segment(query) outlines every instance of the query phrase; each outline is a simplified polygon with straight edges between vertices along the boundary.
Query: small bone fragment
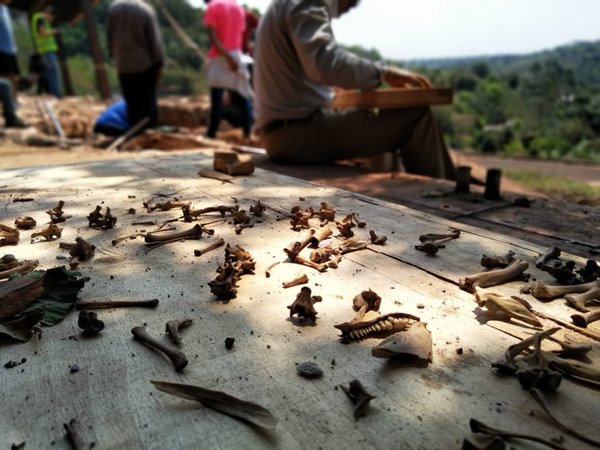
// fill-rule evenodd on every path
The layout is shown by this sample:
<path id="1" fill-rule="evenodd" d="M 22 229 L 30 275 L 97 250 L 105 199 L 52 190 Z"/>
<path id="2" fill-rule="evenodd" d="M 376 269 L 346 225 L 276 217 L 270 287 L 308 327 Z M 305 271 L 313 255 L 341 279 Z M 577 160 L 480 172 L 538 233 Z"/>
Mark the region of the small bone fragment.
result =
<path id="1" fill-rule="evenodd" d="M 360 294 L 354 297 L 353 302 L 353 310 L 359 312 L 361 308 L 366 307 L 366 312 L 371 311 L 379 311 L 381 303 L 381 297 L 370 289 L 368 291 L 364 291 Z"/>
<path id="2" fill-rule="evenodd" d="M 156 205 L 151 205 L 145 202 L 143 204 L 146 208 L 148 212 L 152 212 L 156 210 L 165 211 L 173 209 L 189 208 L 191 204 L 189 201 L 170 200 L 165 202 L 159 203 L 154 204 Z"/>
<path id="3" fill-rule="evenodd" d="M 67 218 L 72 217 L 70 216 L 65 216 L 62 208 L 63 208 L 65 203 L 62 200 L 58 202 L 57 206 L 51 209 L 46 211 L 46 212 L 50 217 L 52 223 L 57 224 L 55 223 L 65 222 Z"/>
<path id="4" fill-rule="evenodd" d="M 317 213 L 322 221 L 331 221 L 335 220 L 335 216 L 336 212 L 335 208 L 330 204 L 326 202 L 322 202 L 319 210 L 318 213 Z"/>
<path id="5" fill-rule="evenodd" d="M 431 332 L 426 328 L 426 324 L 422 322 L 415 322 L 406 330 L 392 335 L 387 338 L 378 345 L 372 349 L 372 356 L 379 358 L 390 358 L 400 356 L 415 356 L 423 360 L 431 361 L 432 357 L 432 341 Z"/>
<path id="6" fill-rule="evenodd" d="M 534 388 L 538 388 L 546 391 L 553 392 L 557 390 L 562 381 L 562 374 L 551 368 L 549 362 L 541 348 L 541 343 L 545 337 L 540 333 L 536 333 L 533 337 L 534 352 L 522 359 L 526 363 L 526 367 L 519 367 L 515 374 L 521 386 L 527 390 Z"/>
<path id="7" fill-rule="evenodd" d="M 523 352 L 533 345 L 538 335 L 542 340 L 552 335 L 561 329 L 560 327 L 554 327 L 535 334 L 519 342 L 508 347 L 503 356 L 504 357 L 491 365 L 504 374 L 514 374 L 519 368 L 516 358 Z"/>
<path id="8" fill-rule="evenodd" d="M 529 267 L 528 263 L 518 258 L 505 268 L 497 269 L 468 276 L 463 279 L 459 280 L 459 287 L 464 290 L 471 293 L 475 293 L 475 287 L 480 287 L 482 288 L 494 286 L 505 283 L 518 277 Z"/>
<path id="9" fill-rule="evenodd" d="M 552 336 L 547 339 L 557 343 L 561 346 L 561 350 L 553 352 L 558 354 L 561 358 L 579 358 L 585 355 L 590 352 L 593 348 L 592 344 L 588 342 L 571 342 L 568 338 L 564 341 L 561 340 Z"/>
<path id="10" fill-rule="evenodd" d="M 214 242 L 201 249 L 197 249 L 193 251 L 195 256 L 200 256 L 205 254 L 211 251 L 224 245 L 225 243 L 224 239 L 220 238 Z"/>
<path id="11" fill-rule="evenodd" d="M 561 285 L 547 285 L 541 281 L 537 281 L 522 289 L 521 293 L 528 293 L 532 295 L 537 299 L 546 300 L 563 297 L 568 294 L 580 293 L 585 292 L 595 287 L 600 287 L 600 280 L 588 283 L 576 285 L 569 285 L 565 286 Z"/>
<path id="12" fill-rule="evenodd" d="M 489 268 L 487 269 L 503 268 L 507 266 L 514 261 L 515 251 L 509 250 L 505 255 L 497 256 L 491 256 L 483 255 L 480 263 L 483 267 Z"/>
<path id="13" fill-rule="evenodd" d="M 314 303 L 321 302 L 323 297 L 319 296 L 311 296 L 311 289 L 307 287 L 303 287 L 293 303 L 287 307 L 290 311 L 289 317 L 297 316 L 301 320 L 306 319 L 316 323 L 317 316 L 317 312 L 314 307 Z"/>
<path id="14" fill-rule="evenodd" d="M 180 335 L 180 331 L 192 325 L 194 321 L 191 319 L 184 319 L 180 320 L 171 320 L 166 323 L 166 334 L 176 345 L 180 344 L 182 339 Z"/>
<path id="15" fill-rule="evenodd" d="M 297 263 L 308 267 L 313 268 L 321 272 L 327 271 L 328 265 L 324 263 L 318 264 L 306 259 L 300 255 L 296 255 L 293 261 Z"/>
<path id="16" fill-rule="evenodd" d="M 368 393 L 360 382 L 360 381 L 355 379 L 350 382 L 348 387 L 341 385 L 339 386 L 355 406 L 353 414 L 356 421 L 361 417 L 366 416 L 369 406 L 370 401 L 376 397 Z"/>
<path id="17" fill-rule="evenodd" d="M 19 241 L 19 231 L 15 228 L 0 224 L 0 246 L 7 245 L 16 245 Z"/>
<path id="18" fill-rule="evenodd" d="M 311 361 L 301 363 L 296 366 L 296 370 L 299 375 L 305 378 L 319 378 L 323 375 L 323 371 L 320 366 L 315 363 Z"/>
<path id="19" fill-rule="evenodd" d="M 367 248 L 369 243 L 368 241 L 360 241 L 355 239 L 351 239 L 335 248 L 343 255 L 352 252 L 362 250 Z"/>
<path id="20" fill-rule="evenodd" d="M 317 248 L 322 241 L 326 239 L 333 234 L 333 232 L 330 228 L 326 226 L 327 227 L 322 227 L 316 230 L 314 234 L 310 237 L 310 244 L 313 248 Z"/>
<path id="21" fill-rule="evenodd" d="M 415 245 L 415 249 L 416 249 L 425 253 L 432 256 L 437 254 L 439 249 L 441 248 L 445 248 L 445 245 L 441 242 L 443 241 L 428 241 L 421 244 Z"/>
<path id="22" fill-rule="evenodd" d="M 294 231 L 298 231 L 302 229 L 306 229 L 310 228 L 309 221 L 315 214 L 313 208 L 303 209 L 298 206 L 294 206 L 291 210 L 290 224 Z"/>
<path id="23" fill-rule="evenodd" d="M 312 238 L 316 231 L 315 229 L 309 229 L 307 233 L 303 236 L 301 240 L 293 242 L 287 246 L 284 250 L 290 260 L 290 261 L 294 261 L 296 257 L 302 250 L 308 246 Z"/>
<path id="24" fill-rule="evenodd" d="M 59 243 L 59 248 L 67 249 L 72 258 L 69 263 L 72 269 L 77 266 L 80 261 L 86 261 L 92 258 L 94 254 L 96 247 L 80 237 L 76 237 L 74 244 L 64 243 Z"/>
<path id="25" fill-rule="evenodd" d="M 256 217 L 262 217 L 266 209 L 266 207 L 262 204 L 260 200 L 258 200 L 256 204 L 257 205 L 250 206 L 249 209 L 251 214 Z"/>
<path id="26" fill-rule="evenodd" d="M 68 442 L 69 442 L 74 450 L 87 450 L 94 447 L 93 443 L 89 443 L 83 436 L 83 428 L 80 422 L 75 419 L 71 419 L 69 423 L 63 424 Z"/>
<path id="27" fill-rule="evenodd" d="M 95 335 L 104 329 L 105 325 L 103 321 L 99 320 L 95 312 L 81 310 L 78 317 L 78 326 L 83 330 L 83 334 L 88 335 Z"/>
<path id="28" fill-rule="evenodd" d="M 419 236 L 419 241 L 421 242 L 434 241 L 445 239 L 455 239 L 459 238 L 461 234 L 461 230 L 452 230 L 452 232 L 447 234 L 436 234 L 434 233 L 426 234 Z"/>
<path id="29" fill-rule="evenodd" d="M 311 252 L 310 256 L 310 260 L 316 264 L 320 264 L 328 262 L 333 254 L 334 250 L 331 245 L 327 245 L 327 246 L 315 249 Z"/>
<path id="30" fill-rule="evenodd" d="M 60 238 L 62 233 L 63 228 L 58 227 L 55 223 L 50 223 L 47 228 L 39 232 L 32 233 L 31 238 L 32 243 L 35 237 L 44 237 L 47 241 L 51 241 Z"/>
<path id="31" fill-rule="evenodd" d="M 293 280 L 286 282 L 282 282 L 282 287 L 287 289 L 288 288 L 308 283 L 309 280 L 307 275 L 306 274 L 302 274 Z"/>
<path id="32" fill-rule="evenodd" d="M 497 438 L 506 439 L 516 439 L 527 440 L 543 444 L 552 449 L 557 450 L 567 450 L 566 448 L 552 441 L 541 438 L 535 436 L 511 432 L 493 428 L 471 417 L 469 424 L 472 432 L 475 433 L 479 433 Z"/>
<path id="33" fill-rule="evenodd" d="M 188 365 L 188 361 L 185 355 L 179 350 L 171 348 L 151 337 L 147 332 L 146 327 L 140 326 L 138 327 L 134 327 L 131 331 L 135 339 L 154 349 L 158 350 L 167 356 L 172 362 L 177 372 L 181 371 Z"/>
<path id="34" fill-rule="evenodd" d="M 270 271 L 276 266 L 282 262 L 278 261 L 273 263 L 266 269 L 265 274 L 266 278 L 269 278 L 271 274 Z"/>
<path id="35" fill-rule="evenodd" d="M 154 233 L 148 233 L 145 238 L 145 242 L 150 244 L 157 243 L 165 242 L 169 242 L 177 240 L 190 239 L 200 239 L 202 233 L 206 231 L 198 223 L 191 228 L 187 230 L 176 233 L 166 235 L 162 234 L 162 235 Z"/>
<path id="36" fill-rule="evenodd" d="M 245 421 L 268 430 L 274 430 L 278 421 L 276 417 L 269 411 L 263 407 L 255 403 L 243 400 L 219 391 L 210 390 L 197 386 L 155 381 L 150 382 L 159 390 L 178 397 L 199 402 L 205 406 L 212 409 L 228 415 Z"/>
<path id="37" fill-rule="evenodd" d="M 579 327 L 586 328 L 589 324 L 594 322 L 600 320 L 600 308 L 589 312 L 583 313 L 578 313 L 571 316 L 572 321 L 575 325 Z"/>
<path id="38" fill-rule="evenodd" d="M 354 218 L 352 214 L 346 216 L 340 221 L 336 221 L 336 225 L 338 230 L 342 236 L 346 238 L 350 238 L 354 236 L 353 228 L 357 226 L 354 222 Z"/>
<path id="39" fill-rule="evenodd" d="M 531 311 L 531 305 L 523 299 L 514 296 L 508 297 L 493 293 L 480 293 L 476 291 L 475 295 L 478 306 L 487 308 L 487 313 L 490 318 L 501 320 L 508 318 L 512 318 L 536 327 L 542 327 L 542 323 L 537 318 Z"/>
<path id="40" fill-rule="evenodd" d="M 119 301 L 120 300 L 110 301 L 99 301 L 77 302 L 75 304 L 76 309 L 81 310 L 105 309 L 108 308 L 133 307 L 143 307 L 152 308 L 156 307 L 159 303 L 159 299 L 152 299 L 150 300 L 135 301 L 133 300 L 129 301 L 125 300 Z"/>
<path id="41" fill-rule="evenodd" d="M 23 216 L 19 216 L 15 221 L 15 225 L 18 229 L 27 230 L 31 229 L 35 227 L 37 223 L 32 217 Z"/>
<path id="42" fill-rule="evenodd" d="M 370 239 L 372 244 L 377 245 L 385 245 L 386 242 L 388 238 L 384 235 L 378 236 L 375 232 L 374 230 L 370 230 Z"/>
<path id="43" fill-rule="evenodd" d="M 600 303 L 600 286 L 598 287 L 594 287 L 582 293 L 577 293 L 565 295 L 565 299 L 568 305 L 569 305 L 581 312 L 586 313 L 590 311 L 587 307 L 590 302 L 596 303 Z"/>
<path id="44" fill-rule="evenodd" d="M 17 273 L 22 275 L 30 272 L 38 266 L 39 262 L 36 260 L 25 260 L 17 263 L 17 265 L 9 269 L 0 271 L 0 280 L 7 279 L 14 274 Z"/>
<path id="45" fill-rule="evenodd" d="M 535 265 L 540 270 L 549 260 L 554 259 L 558 259 L 561 254 L 561 250 L 557 246 L 553 246 L 548 249 L 545 253 L 541 254 L 536 258 Z"/>

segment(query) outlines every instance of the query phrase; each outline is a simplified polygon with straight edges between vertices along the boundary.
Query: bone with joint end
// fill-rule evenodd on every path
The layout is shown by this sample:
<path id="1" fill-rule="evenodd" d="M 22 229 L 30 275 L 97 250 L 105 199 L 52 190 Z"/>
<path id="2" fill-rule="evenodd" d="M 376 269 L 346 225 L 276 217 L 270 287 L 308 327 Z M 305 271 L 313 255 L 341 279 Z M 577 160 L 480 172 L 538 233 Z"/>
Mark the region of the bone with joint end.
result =
<path id="1" fill-rule="evenodd" d="M 565 295 L 565 299 L 569 305 L 573 307 L 579 311 L 586 313 L 590 311 L 587 307 L 588 302 L 593 302 L 600 303 L 600 287 L 594 287 L 582 293 L 578 293 Z"/>
<path id="2" fill-rule="evenodd" d="M 586 328 L 589 324 L 594 322 L 600 320 L 600 309 L 599 309 L 585 313 L 580 313 L 572 315 L 571 318 L 574 324 L 579 327 Z"/>
<path id="3" fill-rule="evenodd" d="M 309 280 L 307 274 L 303 274 L 292 280 L 288 282 L 283 282 L 282 285 L 283 288 L 288 288 L 293 287 L 299 285 L 308 283 Z"/>
<path id="4" fill-rule="evenodd" d="M 194 255 L 196 256 L 200 256 L 205 254 L 221 246 L 225 243 L 224 239 L 220 238 L 213 243 L 201 249 L 194 250 Z"/>
<path id="5" fill-rule="evenodd" d="M 183 370 L 187 365 L 188 361 L 185 355 L 181 351 L 169 347 L 151 337 L 147 332 L 145 327 L 141 326 L 142 327 L 134 327 L 131 331 L 135 339 L 154 349 L 158 350 L 167 356 L 172 362 L 175 368 L 178 372 Z"/>
<path id="6" fill-rule="evenodd" d="M 528 263 L 520 259 L 518 259 L 505 268 L 488 271 L 468 276 L 463 279 L 459 280 L 459 284 L 460 288 L 468 292 L 473 293 L 475 292 L 475 287 L 480 287 L 482 288 L 494 286 L 513 280 L 519 276 L 529 267 Z"/>
<path id="7" fill-rule="evenodd" d="M 556 246 L 552 246 L 544 253 L 539 255 L 535 262 L 535 264 L 538 269 L 543 267 L 550 259 L 555 259 L 559 258 L 561 254 L 561 250 Z"/>
<path id="8" fill-rule="evenodd" d="M 496 256 L 491 256 L 483 255 L 480 264 L 484 267 L 491 269 L 498 268 L 502 268 L 507 266 L 514 261 L 515 252 L 511 250 L 504 255 Z"/>
<path id="9" fill-rule="evenodd" d="M 309 229 L 307 235 L 303 236 L 300 241 L 296 241 L 288 245 L 284 250 L 288 256 L 291 261 L 294 261 L 297 256 L 302 250 L 308 246 L 316 232 L 314 229 Z"/>
<path id="10" fill-rule="evenodd" d="M 152 308 L 156 307 L 159 303 L 159 299 L 152 299 L 151 300 L 133 301 L 135 300 L 127 301 L 129 300 L 102 301 L 76 302 L 75 306 L 77 310 L 104 309 L 108 308 L 131 307 L 143 307 Z"/>
<path id="11" fill-rule="evenodd" d="M 537 318 L 531 311 L 531 306 L 524 300 L 517 297 L 508 297 L 493 293 L 485 293 L 481 294 L 476 291 L 475 293 L 477 304 L 481 307 L 487 308 L 489 317 L 495 319 L 501 320 L 505 317 L 512 318 L 536 327 L 542 327 L 542 323 Z"/>
<path id="12" fill-rule="evenodd" d="M 548 300 L 563 297 L 568 294 L 580 293 L 585 292 L 595 287 L 600 287 L 600 280 L 588 283 L 576 285 L 546 285 L 543 281 L 538 281 L 525 288 L 522 289 L 521 293 L 528 293 L 538 299 Z"/>
<path id="13" fill-rule="evenodd" d="M 0 280 L 7 279 L 12 275 L 17 273 L 20 274 L 24 274 L 30 272 L 38 266 L 39 262 L 36 260 L 28 260 L 17 263 L 17 265 L 9 269 L 0 272 Z"/>
<path id="14" fill-rule="evenodd" d="M 434 241 L 442 239 L 456 239 L 461 236 L 461 231 L 459 230 L 452 230 L 452 232 L 447 234 L 438 234 L 434 233 L 426 234 L 419 236 L 419 241 L 421 242 Z"/>
<path id="15" fill-rule="evenodd" d="M 198 223 L 191 228 L 187 230 L 177 233 L 165 235 L 159 235 L 152 233 L 148 233 L 145 238 L 145 243 L 156 243 L 175 240 L 184 239 L 199 239 L 204 231 L 205 231 Z"/>
<path id="16" fill-rule="evenodd" d="M 171 320 L 166 323 L 166 334 L 175 344 L 179 345 L 182 339 L 180 333 L 180 331 L 192 325 L 194 321 L 191 319 L 184 319 L 180 320 Z"/>
<path id="17" fill-rule="evenodd" d="M 322 227 L 317 230 L 316 231 L 311 237 L 310 240 L 310 244 L 314 247 L 318 247 L 318 244 L 333 234 L 333 233 L 332 229 L 326 226 L 327 227 Z"/>
<path id="18" fill-rule="evenodd" d="M 296 255 L 293 261 L 297 263 L 308 267 L 313 268 L 321 272 L 327 271 L 328 265 L 324 263 L 322 264 L 315 263 L 311 261 L 306 259 L 300 255 Z"/>

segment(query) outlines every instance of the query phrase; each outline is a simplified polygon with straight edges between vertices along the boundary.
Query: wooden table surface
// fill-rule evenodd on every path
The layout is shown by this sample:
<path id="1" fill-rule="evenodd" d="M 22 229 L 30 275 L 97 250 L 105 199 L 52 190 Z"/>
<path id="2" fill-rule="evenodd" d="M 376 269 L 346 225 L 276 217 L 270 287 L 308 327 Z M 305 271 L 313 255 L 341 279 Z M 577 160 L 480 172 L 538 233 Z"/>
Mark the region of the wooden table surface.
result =
<path id="1" fill-rule="evenodd" d="M 96 339 L 82 338 L 74 311 L 58 325 L 44 329 L 42 340 L 0 346 L 0 363 L 26 358 L 27 362 L 12 369 L 0 368 L 0 445 L 4 448 L 26 441 L 25 449 L 68 448 L 62 425 L 75 417 L 85 426 L 85 435 L 98 449 L 232 448 L 339 449 L 349 448 L 422 449 L 460 448 L 463 438 L 472 438 L 468 420 L 474 417 L 492 426 L 549 438 L 563 438 L 565 448 L 589 448 L 556 428 L 513 377 L 497 377 L 491 366 L 516 339 L 531 334 L 533 329 L 497 321 L 481 324 L 472 295 L 457 289 L 458 279 L 478 271 L 481 254 L 499 254 L 511 249 L 531 263 L 528 271 L 536 279 L 552 281 L 532 264 L 541 247 L 346 191 L 327 188 L 263 170 L 229 184 L 196 176 L 199 169 L 212 167 L 210 152 L 190 152 L 131 160 L 4 171 L 0 175 L 0 223 L 10 226 L 17 216 L 32 216 L 38 221 L 37 232 L 48 219 L 44 211 L 65 200 L 66 221 L 61 242 L 72 242 L 79 235 L 97 246 L 95 258 L 80 265 L 80 271 L 91 279 L 80 293 L 80 300 L 160 299 L 157 309 L 115 309 L 98 311 L 106 327 Z M 288 262 L 282 249 L 300 236 L 277 214 L 297 205 L 316 208 L 325 200 L 336 208 L 338 217 L 355 212 L 369 225 L 356 233 L 366 239 L 370 228 L 389 237 L 386 245 L 346 255 L 337 268 L 323 273 Z M 349 345 L 341 344 L 333 325 L 353 318 L 352 297 L 370 288 L 382 296 L 382 312 L 404 312 L 419 316 L 433 335 L 433 362 L 426 366 L 372 358 L 371 349 L 380 341 L 372 339 Z M 238 203 L 245 210 L 258 199 L 269 207 L 262 222 L 236 236 L 230 223 L 214 224 L 215 236 L 177 242 L 146 252 L 142 237 L 111 246 L 112 239 L 156 227 L 130 224 L 149 220 L 159 222 L 180 216 L 178 210 L 147 213 L 141 204 L 176 197 L 190 201 L 195 208 Z M 262 404 L 280 420 L 274 432 L 265 432 L 195 403 L 158 392 L 149 380 L 180 382 L 218 390 Z M 249 251 L 256 261 L 256 274 L 241 277 L 237 298 L 227 302 L 216 301 L 208 286 L 223 258 L 223 247 L 198 258 L 193 252 L 220 237 Z M 565 378 L 558 392 L 547 399 L 555 412 L 580 431 L 598 436 L 599 393 Z M 182 373 L 176 373 L 168 360 L 132 339 L 131 328 L 145 324 L 150 334 L 164 341 L 165 322 L 178 318 L 194 318 L 194 324 L 183 333 L 182 350 L 191 362 Z M 300 327 L 287 320 L 290 306 L 301 287 L 283 289 L 281 283 L 306 272 L 313 295 L 321 295 L 316 325 Z M 60 264 L 58 242 L 29 243 L 29 231 L 24 231 L 18 245 L 0 249 L 21 259 L 38 259 L 43 270 Z M 445 232 L 455 225 L 463 234 L 433 258 L 413 249 L 421 233 Z M 355 422 L 351 403 L 338 386 L 358 379 L 375 396 L 368 415 Z M 96 205 L 109 206 L 118 219 L 116 229 L 102 231 L 88 228 L 86 217 Z M 528 296 L 535 310 L 566 324 L 572 312 L 560 301 L 543 304 Z M 322 379 L 308 380 L 296 375 L 296 363 L 315 361 L 325 371 Z M 597 365 L 600 353 L 598 342 L 567 329 L 569 335 L 594 344 L 591 358 Z M 515 296 L 524 282 L 513 282 L 490 290 Z M 34 202 L 14 203 L 13 197 L 34 197 Z M 285 261 L 272 269 L 269 279 L 264 270 L 275 261 Z M 233 350 L 225 349 L 224 339 L 235 337 Z M 518 441 L 516 448 L 543 448 Z M 598 322 L 587 329 L 600 337 Z M 189 229 L 190 224 L 177 222 L 177 230 Z M 74 363 L 81 367 L 77 373 L 69 372 Z M 129 208 L 136 208 L 136 215 L 125 214 Z M 557 322 L 543 319 L 546 328 Z"/>

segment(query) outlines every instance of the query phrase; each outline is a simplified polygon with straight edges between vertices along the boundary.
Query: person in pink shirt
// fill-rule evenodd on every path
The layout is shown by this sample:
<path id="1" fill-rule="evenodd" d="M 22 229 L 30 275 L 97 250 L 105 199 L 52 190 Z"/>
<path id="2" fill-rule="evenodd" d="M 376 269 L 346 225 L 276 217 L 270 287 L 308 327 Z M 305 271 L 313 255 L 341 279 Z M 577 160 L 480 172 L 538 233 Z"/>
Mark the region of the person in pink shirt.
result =
<path id="1" fill-rule="evenodd" d="M 253 122 L 252 105 L 252 90 L 250 84 L 250 76 L 246 65 L 242 59 L 242 46 L 246 15 L 244 9 L 234 0 L 205 0 L 207 6 L 202 23 L 207 26 L 211 43 L 208 54 L 207 69 L 207 80 L 210 88 L 211 106 L 210 121 L 207 133 L 208 137 L 215 137 L 222 118 L 226 118 L 233 126 L 242 126 L 245 138 L 249 138 Z M 229 100 L 229 106 L 224 108 L 224 97 L 227 92 Z"/>

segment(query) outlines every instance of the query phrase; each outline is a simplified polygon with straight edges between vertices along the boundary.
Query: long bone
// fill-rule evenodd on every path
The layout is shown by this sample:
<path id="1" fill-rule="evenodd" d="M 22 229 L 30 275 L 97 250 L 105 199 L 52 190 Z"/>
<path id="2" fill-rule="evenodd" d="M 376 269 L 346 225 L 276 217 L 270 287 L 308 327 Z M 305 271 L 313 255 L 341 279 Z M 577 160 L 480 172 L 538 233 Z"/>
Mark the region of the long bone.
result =
<path id="1" fill-rule="evenodd" d="M 181 371 L 188 365 L 188 361 L 185 355 L 179 350 L 171 348 L 151 337 L 147 332 L 144 326 L 133 327 L 131 331 L 135 339 L 139 340 L 140 342 L 165 354 L 172 362 L 177 372 Z"/>
<path id="2" fill-rule="evenodd" d="M 515 251 L 509 250 L 506 254 L 498 256 L 491 256 L 483 255 L 480 264 L 484 267 L 491 269 L 498 268 L 502 268 L 507 266 L 514 261 L 515 257 Z"/>
<path id="3" fill-rule="evenodd" d="M 537 281 L 524 288 L 521 289 L 521 293 L 528 293 L 541 300 L 548 300 L 563 297 L 568 294 L 580 293 L 585 292 L 595 287 L 600 287 L 600 280 L 588 283 L 576 285 L 548 285 L 541 281 Z"/>
<path id="4" fill-rule="evenodd" d="M 463 279 L 459 280 L 459 287 L 464 290 L 471 293 L 475 293 L 475 287 L 479 287 L 484 288 L 499 285 L 514 279 L 521 275 L 529 266 L 529 264 L 521 259 L 518 259 L 505 268 L 497 269 L 468 276 Z"/>
<path id="5" fill-rule="evenodd" d="M 575 325 L 580 327 L 585 328 L 591 323 L 600 320 L 600 308 L 586 313 L 578 313 L 571 316 L 572 321 Z"/>
<path id="6" fill-rule="evenodd" d="M 187 230 L 181 232 L 165 235 L 166 234 L 159 235 L 152 233 L 148 233 L 145 238 L 145 243 L 154 243 L 167 242 L 176 240 L 191 239 L 199 239 L 204 231 L 211 235 L 211 233 L 203 228 L 198 223 L 191 228 Z"/>
<path id="7" fill-rule="evenodd" d="M 594 287 L 584 292 L 565 295 L 565 299 L 569 305 L 573 307 L 579 311 L 586 313 L 590 311 L 587 307 L 588 302 L 595 301 L 596 303 L 600 303 L 600 287 Z"/>
<path id="8" fill-rule="evenodd" d="M 535 262 L 535 266 L 540 269 L 550 260 L 559 258 L 561 254 L 561 250 L 556 246 L 551 246 L 545 253 L 541 254 L 536 258 Z"/>

